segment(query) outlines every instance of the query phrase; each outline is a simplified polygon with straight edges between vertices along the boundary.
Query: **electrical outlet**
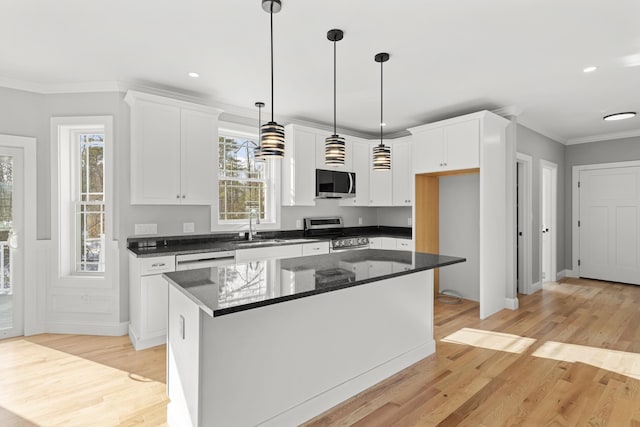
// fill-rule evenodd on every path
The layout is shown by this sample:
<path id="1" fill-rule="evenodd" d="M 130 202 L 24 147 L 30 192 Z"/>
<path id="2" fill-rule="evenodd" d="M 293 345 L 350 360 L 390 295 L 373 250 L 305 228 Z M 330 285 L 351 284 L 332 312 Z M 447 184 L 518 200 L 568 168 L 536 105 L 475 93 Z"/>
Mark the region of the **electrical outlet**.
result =
<path id="1" fill-rule="evenodd" d="M 358 219 L 358 224 L 361 225 L 363 224 L 363 220 L 360 216 Z"/>
<path id="2" fill-rule="evenodd" d="M 193 233 L 195 230 L 195 226 L 193 222 L 188 222 L 190 223 L 183 223 L 183 232 L 186 233 Z"/>
<path id="3" fill-rule="evenodd" d="M 135 224 L 134 230 L 134 234 L 137 235 L 152 235 L 157 234 L 157 224 Z"/>
<path id="4" fill-rule="evenodd" d="M 301 229 L 302 227 L 302 221 L 301 219 L 297 219 L 296 222 L 296 227 L 297 229 Z"/>
<path id="5" fill-rule="evenodd" d="M 412 226 L 412 219 L 410 216 L 407 221 L 408 225 L 408 226 Z"/>

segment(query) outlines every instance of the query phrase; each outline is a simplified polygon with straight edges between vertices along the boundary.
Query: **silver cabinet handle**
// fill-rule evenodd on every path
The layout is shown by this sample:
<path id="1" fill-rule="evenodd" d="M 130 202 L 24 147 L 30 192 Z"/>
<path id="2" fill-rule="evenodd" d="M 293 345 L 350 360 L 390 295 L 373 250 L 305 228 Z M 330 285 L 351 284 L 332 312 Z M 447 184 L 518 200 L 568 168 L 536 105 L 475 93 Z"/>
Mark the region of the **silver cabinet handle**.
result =
<path id="1" fill-rule="evenodd" d="M 162 267 L 166 265 L 166 263 L 154 263 L 153 262 L 152 267 Z"/>

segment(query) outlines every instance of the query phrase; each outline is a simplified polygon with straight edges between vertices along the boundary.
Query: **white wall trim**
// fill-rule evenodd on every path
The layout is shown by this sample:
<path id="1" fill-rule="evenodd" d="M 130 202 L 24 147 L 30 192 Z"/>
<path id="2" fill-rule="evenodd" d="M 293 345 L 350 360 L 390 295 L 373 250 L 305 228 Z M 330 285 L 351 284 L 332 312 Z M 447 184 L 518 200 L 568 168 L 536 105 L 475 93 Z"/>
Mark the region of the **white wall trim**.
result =
<path id="1" fill-rule="evenodd" d="M 636 137 L 640 136 L 640 130 L 633 130 L 629 131 L 620 132 L 604 134 L 590 136 L 577 138 L 572 138 L 568 139 L 566 145 L 573 145 L 594 142 Z"/>
<path id="2" fill-rule="evenodd" d="M 119 336 L 123 336 L 127 334 L 129 322 L 107 322 L 55 321 L 47 322 L 46 329 L 49 333 L 73 334 L 84 335 Z"/>
<path id="3" fill-rule="evenodd" d="M 558 272 L 556 276 L 557 281 L 561 280 L 562 278 L 569 277 L 575 277 L 572 270 L 565 269 Z"/>
<path id="4" fill-rule="evenodd" d="M 577 263 L 580 258 L 580 240 L 578 222 L 580 218 L 580 204 L 578 187 L 578 183 L 580 176 L 580 172 L 590 170 L 629 167 L 635 167 L 640 166 L 640 161 L 625 161 L 623 162 L 618 162 L 582 165 L 573 166 L 572 171 L 572 181 L 571 185 L 572 203 L 572 271 L 572 277 L 580 277 L 580 267 Z"/>
<path id="5" fill-rule="evenodd" d="M 517 310 L 519 307 L 519 300 L 516 298 L 505 298 L 505 308 L 512 310 Z"/>
<path id="6" fill-rule="evenodd" d="M 524 203 L 523 209 L 524 223 L 522 226 L 523 230 L 522 243 L 524 256 L 522 277 L 523 281 L 520 291 L 524 293 L 530 293 L 529 290 L 532 284 L 532 279 L 533 229 L 533 193 L 532 189 L 533 179 L 533 157 L 526 154 L 516 153 L 516 162 L 522 164 L 524 168 L 523 172 L 526 181 L 522 187 Z"/>
<path id="7" fill-rule="evenodd" d="M 537 282 L 532 284 L 530 287 L 528 294 L 532 294 L 538 291 L 542 290 L 542 282 L 540 281 Z"/>
<path id="8" fill-rule="evenodd" d="M 547 131 L 544 127 L 540 126 L 536 123 L 525 117 L 524 118 L 520 116 L 518 119 L 519 124 L 520 124 L 535 132 L 536 132 L 561 144 L 566 145 L 568 140 L 559 136 L 551 132 Z"/>

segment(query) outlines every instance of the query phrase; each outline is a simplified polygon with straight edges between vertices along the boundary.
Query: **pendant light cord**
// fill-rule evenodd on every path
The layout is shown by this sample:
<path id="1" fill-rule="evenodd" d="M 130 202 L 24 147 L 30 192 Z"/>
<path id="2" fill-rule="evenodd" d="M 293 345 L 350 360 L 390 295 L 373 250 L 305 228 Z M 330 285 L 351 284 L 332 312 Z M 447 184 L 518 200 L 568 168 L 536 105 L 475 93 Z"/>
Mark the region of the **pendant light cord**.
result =
<path id="1" fill-rule="evenodd" d="M 383 61 L 380 62 L 381 68 L 381 92 L 380 100 L 381 98 L 380 111 L 380 146 L 383 146 L 383 93 Z"/>
<path id="2" fill-rule="evenodd" d="M 271 122 L 274 122 L 274 77 L 273 56 L 274 58 L 273 49 L 273 3 L 271 3 L 270 10 L 270 26 L 271 48 L 271 102 L 272 106 L 271 111 Z"/>
<path id="3" fill-rule="evenodd" d="M 336 126 L 336 40 L 333 41 L 334 53 L 334 77 L 334 107 L 334 135 L 337 135 Z"/>

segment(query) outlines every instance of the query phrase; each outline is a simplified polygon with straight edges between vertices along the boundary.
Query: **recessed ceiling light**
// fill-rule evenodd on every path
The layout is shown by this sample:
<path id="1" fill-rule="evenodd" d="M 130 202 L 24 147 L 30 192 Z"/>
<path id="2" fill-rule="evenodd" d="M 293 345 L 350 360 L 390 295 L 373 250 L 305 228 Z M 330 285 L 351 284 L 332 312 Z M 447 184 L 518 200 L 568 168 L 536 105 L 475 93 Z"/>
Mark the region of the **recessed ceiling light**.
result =
<path id="1" fill-rule="evenodd" d="M 596 66 L 591 66 L 584 68 L 583 72 L 586 73 L 590 73 L 595 71 L 599 68 Z"/>
<path id="2" fill-rule="evenodd" d="M 199 76 L 199 74 L 195 72 L 190 72 L 189 71 L 188 76 L 194 78 L 198 78 Z"/>
<path id="3" fill-rule="evenodd" d="M 636 112 L 620 112 L 622 113 L 617 113 L 608 115 L 603 117 L 603 120 L 608 121 L 624 120 L 636 116 Z"/>

